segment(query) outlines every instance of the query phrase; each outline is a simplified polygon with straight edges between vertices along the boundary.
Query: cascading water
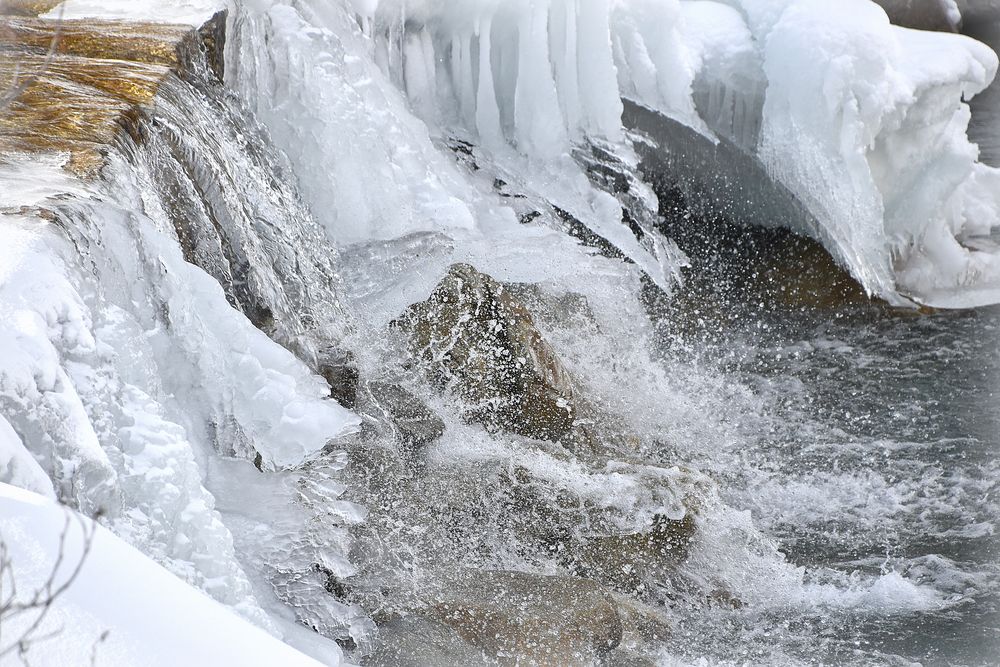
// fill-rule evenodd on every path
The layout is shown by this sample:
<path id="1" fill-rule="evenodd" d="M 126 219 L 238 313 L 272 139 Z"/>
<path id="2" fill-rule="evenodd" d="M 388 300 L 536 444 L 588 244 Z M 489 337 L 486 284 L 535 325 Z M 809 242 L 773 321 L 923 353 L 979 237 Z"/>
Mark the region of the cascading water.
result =
<path id="1" fill-rule="evenodd" d="M 904 664 L 916 660 L 985 664 L 997 652 L 997 468 L 991 458 L 1000 425 L 982 413 L 995 385 L 995 312 L 920 316 L 865 301 L 864 291 L 817 247 L 774 227 L 811 233 L 867 288 L 884 296 L 963 304 L 993 299 L 993 252 L 980 238 L 994 228 L 993 172 L 970 156 L 959 96 L 987 85 L 996 56 L 958 36 L 902 33 L 861 0 L 849 2 L 868 22 L 817 2 L 576 1 L 463 3 L 291 0 L 235 3 L 209 34 L 187 39 L 180 64 L 159 70 L 155 96 L 128 116 L 94 180 L 70 177 L 59 154 L 10 153 L 0 166 L 3 253 L 0 336 L 0 480 L 48 494 L 91 514 L 186 581 L 328 665 L 347 657 L 362 664 Z M 152 5 L 68 2 L 62 17 L 158 18 L 201 25 L 216 7 L 209 1 L 178 3 L 160 16 Z M 944 185 L 910 206 L 915 180 L 893 183 L 913 134 Z M 940 232 L 982 266 L 956 280 L 952 265 L 919 245 Z M 847 46 L 838 69 L 807 55 L 809 35 Z M 843 284 L 825 311 L 802 283 Z M 816 88 L 826 107 L 810 116 L 795 88 Z M 873 34 L 898 47 L 884 58 L 863 44 Z M 929 74 L 907 59 L 949 53 Z M 903 219 L 918 204 L 927 228 L 916 230 Z"/>

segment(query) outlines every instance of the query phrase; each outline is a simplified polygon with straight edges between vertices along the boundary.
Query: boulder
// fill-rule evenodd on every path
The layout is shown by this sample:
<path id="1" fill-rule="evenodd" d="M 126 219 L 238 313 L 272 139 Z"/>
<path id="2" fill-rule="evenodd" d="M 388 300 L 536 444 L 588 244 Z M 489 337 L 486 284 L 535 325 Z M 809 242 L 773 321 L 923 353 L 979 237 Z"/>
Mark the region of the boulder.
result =
<path id="1" fill-rule="evenodd" d="M 464 639 L 456 630 L 441 622 L 415 615 L 391 619 L 378 627 L 378 644 L 374 651 L 362 660 L 363 667 L 425 667 L 429 665 L 447 665 L 455 667 L 479 667 L 493 663 L 484 651 Z"/>
<path id="2" fill-rule="evenodd" d="M 444 433 L 445 423 L 427 405 L 414 394 L 397 384 L 381 382 L 372 382 L 367 384 L 359 394 L 357 409 L 363 415 L 391 424 L 402 444 L 412 449 L 416 449 L 436 440 Z"/>
<path id="3" fill-rule="evenodd" d="M 457 631 L 460 636 L 503 664 L 559 665 L 592 664 L 600 661 L 618 646 L 623 636 L 623 623 L 616 603 L 611 595 L 596 582 L 581 578 L 539 575 L 512 571 L 469 572 L 458 575 L 449 590 L 437 594 L 426 613 Z"/>
<path id="4" fill-rule="evenodd" d="M 349 409 L 354 409 L 357 405 L 359 378 L 359 371 L 353 354 L 348 350 L 331 346 L 321 351 L 318 356 L 317 363 L 318 373 L 327 381 L 331 389 L 331 397 L 343 406 Z"/>
<path id="5" fill-rule="evenodd" d="M 657 516 L 652 527 L 647 531 L 622 534 L 600 535 L 585 537 L 577 548 L 568 552 L 571 567 L 579 575 L 590 577 L 625 593 L 641 593 L 645 581 L 659 580 L 665 577 L 687 558 L 690 544 L 696 532 L 695 515 L 690 511 L 682 518 L 676 521 L 665 516 Z"/>
<path id="6" fill-rule="evenodd" d="M 394 324 L 408 334 L 412 353 L 439 389 L 453 391 L 469 405 L 466 417 L 493 430 L 503 430 L 536 439 L 558 441 L 573 428 L 579 408 L 572 379 L 549 344 L 541 336 L 528 309 L 500 282 L 466 264 L 452 266 L 427 300 L 411 306 Z"/>

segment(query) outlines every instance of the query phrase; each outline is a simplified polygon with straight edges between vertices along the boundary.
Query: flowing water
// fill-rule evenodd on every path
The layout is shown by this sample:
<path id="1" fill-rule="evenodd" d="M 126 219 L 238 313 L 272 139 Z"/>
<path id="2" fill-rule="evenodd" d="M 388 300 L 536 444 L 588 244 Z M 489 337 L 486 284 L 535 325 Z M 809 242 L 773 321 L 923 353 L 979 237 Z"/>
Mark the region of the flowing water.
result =
<path id="1" fill-rule="evenodd" d="M 708 656 L 740 662 L 858 664 L 994 664 L 1000 656 L 1000 633 L 998 545 L 1000 424 L 994 405 L 1000 367 L 1000 309 L 920 314 L 869 305 L 826 310 L 779 310 L 767 312 L 698 351 L 761 399 L 762 411 L 744 417 L 746 439 L 742 451 L 708 455 L 697 464 L 714 471 L 729 505 L 750 510 L 757 528 L 774 539 L 791 563 L 805 568 L 803 589 L 774 607 L 687 615 L 676 651 L 686 661 Z"/>

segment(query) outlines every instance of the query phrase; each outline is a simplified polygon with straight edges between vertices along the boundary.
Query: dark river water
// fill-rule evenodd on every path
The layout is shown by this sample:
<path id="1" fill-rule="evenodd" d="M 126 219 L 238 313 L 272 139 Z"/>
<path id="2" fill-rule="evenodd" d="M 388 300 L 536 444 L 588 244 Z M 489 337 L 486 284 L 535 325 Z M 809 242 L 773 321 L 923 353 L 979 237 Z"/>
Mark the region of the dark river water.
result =
<path id="1" fill-rule="evenodd" d="M 742 450 L 696 462 L 719 477 L 727 504 L 750 512 L 757 529 L 772 539 L 803 578 L 800 590 L 776 604 L 691 614 L 670 653 L 678 662 L 785 664 L 1000 665 L 1000 413 L 996 394 L 1000 384 L 1000 309 L 926 314 L 898 311 L 871 304 L 847 304 L 831 309 L 765 309 L 705 344 L 697 353 L 749 388 L 762 407 L 745 425 Z"/>

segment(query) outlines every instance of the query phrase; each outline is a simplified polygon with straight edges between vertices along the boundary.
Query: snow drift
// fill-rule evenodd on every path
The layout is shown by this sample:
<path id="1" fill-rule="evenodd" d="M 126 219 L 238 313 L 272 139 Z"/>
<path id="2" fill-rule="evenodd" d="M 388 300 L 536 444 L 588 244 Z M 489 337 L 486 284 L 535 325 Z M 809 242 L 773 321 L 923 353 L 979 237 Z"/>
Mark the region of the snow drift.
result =
<path id="1" fill-rule="evenodd" d="M 185 664 L 318 666 L 322 664 L 304 656 L 183 582 L 103 528 L 43 497 L 0 483 L 0 536 L 12 565 L 4 574 L 6 582 L 14 581 L 18 593 L 16 600 L 25 603 L 52 577 L 56 588 L 68 583 L 65 593 L 57 597 L 26 649 L 25 664 L 56 667 L 90 661 L 97 665 L 174 667 Z M 39 616 L 30 612 L 4 619 L 2 650 L 8 648 Z M 78 576 L 71 576 L 79 565 Z"/>

